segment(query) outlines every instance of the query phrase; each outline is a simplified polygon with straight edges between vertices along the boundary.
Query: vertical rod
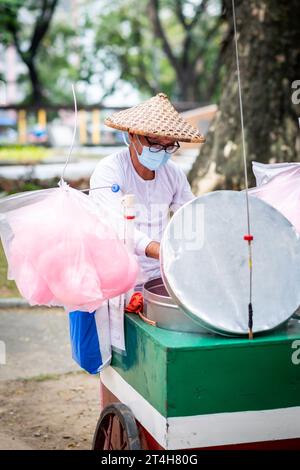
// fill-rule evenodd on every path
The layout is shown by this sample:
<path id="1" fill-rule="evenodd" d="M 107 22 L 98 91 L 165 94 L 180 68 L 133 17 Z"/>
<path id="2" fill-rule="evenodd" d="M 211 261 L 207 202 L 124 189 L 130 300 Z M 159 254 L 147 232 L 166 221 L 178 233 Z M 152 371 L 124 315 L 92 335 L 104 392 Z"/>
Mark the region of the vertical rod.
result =
<path id="1" fill-rule="evenodd" d="M 238 47 L 237 29 L 236 22 L 235 0 L 232 0 L 233 21 L 234 29 L 234 37 L 235 47 L 236 63 L 238 83 L 239 102 L 240 112 L 241 127 L 242 137 L 243 161 L 244 165 L 245 185 L 246 204 L 247 222 L 247 226 L 248 233 L 249 237 L 251 233 L 249 201 L 248 186 L 247 164 L 246 147 L 245 139 L 244 120 L 242 93 L 240 70 Z M 248 317 L 249 339 L 253 339 L 253 334 L 252 330 L 253 322 L 252 295 L 252 276 L 253 272 L 252 259 L 252 246 L 250 237 L 248 239 L 248 251 L 249 273 L 249 294 Z"/>
<path id="2" fill-rule="evenodd" d="M 65 171 L 69 162 L 74 146 L 76 136 L 77 128 L 78 113 L 77 108 L 77 103 L 75 89 L 73 83 L 72 86 L 72 90 L 74 105 L 74 125 L 72 138 L 71 145 L 70 147 L 68 156 L 63 169 L 60 181 L 60 183 L 62 183 L 64 179 Z"/>

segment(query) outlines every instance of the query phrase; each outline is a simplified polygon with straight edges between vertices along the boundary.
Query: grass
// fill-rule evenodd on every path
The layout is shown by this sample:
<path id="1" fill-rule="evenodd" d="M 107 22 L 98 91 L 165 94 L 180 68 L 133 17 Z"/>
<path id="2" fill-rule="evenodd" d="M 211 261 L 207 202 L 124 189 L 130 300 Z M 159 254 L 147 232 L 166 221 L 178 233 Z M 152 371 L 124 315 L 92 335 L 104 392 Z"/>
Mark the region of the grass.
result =
<path id="1" fill-rule="evenodd" d="M 43 382 L 51 380 L 59 380 L 62 376 L 77 375 L 82 374 L 82 371 L 71 371 L 62 374 L 52 373 L 46 374 L 42 374 L 35 376 L 21 379 L 22 381 L 27 382 Z"/>
<path id="2" fill-rule="evenodd" d="M 8 297 L 20 298 L 21 296 L 18 290 L 14 281 L 7 280 L 7 263 L 6 259 L 2 245 L 2 243 L 0 243 L 0 298 L 10 298 Z"/>
<path id="3" fill-rule="evenodd" d="M 22 378 L 21 380 L 25 382 L 43 382 L 51 380 L 58 380 L 62 377 L 61 376 L 60 374 L 56 374 L 52 373 L 54 374 L 41 374 L 37 376 L 26 378 Z"/>
<path id="4" fill-rule="evenodd" d="M 21 164 L 37 163 L 52 155 L 52 151 L 47 148 L 39 146 L 27 145 L 9 145 L 7 146 L 0 146 L 0 162 L 18 163 Z"/>
<path id="5" fill-rule="evenodd" d="M 71 371 L 63 373 L 57 373 L 41 374 L 36 376 L 17 379 L 23 382 L 38 382 L 38 383 L 47 381 L 52 380 L 58 380 L 62 378 L 60 377 L 79 375 L 91 375 L 82 370 L 77 370 L 79 371 Z"/>

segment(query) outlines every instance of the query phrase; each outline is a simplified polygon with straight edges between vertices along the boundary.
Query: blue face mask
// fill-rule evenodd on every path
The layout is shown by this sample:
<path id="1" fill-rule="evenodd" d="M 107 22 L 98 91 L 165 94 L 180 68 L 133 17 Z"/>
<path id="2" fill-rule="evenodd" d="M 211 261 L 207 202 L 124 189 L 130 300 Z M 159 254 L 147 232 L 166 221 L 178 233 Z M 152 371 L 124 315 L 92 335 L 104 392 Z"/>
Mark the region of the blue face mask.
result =
<path id="1" fill-rule="evenodd" d="M 153 171 L 157 170 L 165 164 L 166 164 L 169 159 L 171 155 L 169 154 L 164 150 L 162 150 L 158 152 L 151 152 L 147 146 L 142 146 L 142 152 L 143 153 L 139 154 L 136 147 L 134 143 L 132 142 L 136 151 L 136 153 L 140 163 L 145 167 Z"/>
<path id="2" fill-rule="evenodd" d="M 142 165 L 150 170 L 154 171 L 157 170 L 165 164 L 166 164 L 170 157 L 170 155 L 164 150 L 162 150 L 158 152 L 151 152 L 147 146 L 143 146 L 142 152 L 141 155 L 139 155 L 135 146 L 134 146 L 136 150 L 137 154 L 139 160 Z"/>

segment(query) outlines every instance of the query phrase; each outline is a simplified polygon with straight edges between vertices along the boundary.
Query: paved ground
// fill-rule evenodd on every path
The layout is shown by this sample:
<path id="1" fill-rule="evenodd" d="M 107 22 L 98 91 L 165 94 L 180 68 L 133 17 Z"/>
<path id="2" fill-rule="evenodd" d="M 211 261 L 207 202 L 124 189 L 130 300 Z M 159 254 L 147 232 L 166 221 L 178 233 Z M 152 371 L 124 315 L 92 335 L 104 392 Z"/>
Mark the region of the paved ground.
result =
<path id="1" fill-rule="evenodd" d="M 1 364 L 3 360 L 3 351 L 0 347 L 0 449 L 90 449 L 93 434 L 99 414 L 99 378 L 80 372 L 78 367 L 71 358 L 68 327 L 68 319 L 63 309 L 31 308 L 1 309 L 0 310 L 0 340 L 6 344 L 6 365 Z"/>
<path id="2" fill-rule="evenodd" d="M 5 380 L 32 377 L 42 375 L 62 373 L 79 370 L 71 356 L 68 326 L 68 318 L 63 309 L 55 308 L 29 308 L 25 309 L 0 309 L 0 340 L 5 342 L 6 350 L 6 365 L 0 365 L 0 380 Z"/>

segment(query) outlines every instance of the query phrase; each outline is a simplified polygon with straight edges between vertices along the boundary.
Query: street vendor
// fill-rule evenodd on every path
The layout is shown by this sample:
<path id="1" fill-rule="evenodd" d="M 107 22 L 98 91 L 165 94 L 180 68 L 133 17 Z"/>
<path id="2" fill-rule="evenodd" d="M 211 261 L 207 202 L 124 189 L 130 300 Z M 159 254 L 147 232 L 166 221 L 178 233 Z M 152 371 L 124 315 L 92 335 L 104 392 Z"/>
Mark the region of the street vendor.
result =
<path id="1" fill-rule="evenodd" d="M 160 240 L 169 218 L 170 211 L 174 212 L 180 207 L 194 197 L 183 170 L 170 159 L 171 155 L 180 149 L 180 142 L 201 143 L 205 141 L 204 137 L 176 111 L 165 94 L 160 93 L 143 103 L 128 109 L 113 114 L 104 121 L 107 126 L 123 131 L 124 140 L 127 147 L 102 159 L 95 168 L 90 181 L 90 188 L 109 187 L 114 184 L 119 185 L 121 191 L 115 192 L 108 190 L 96 190 L 89 192 L 91 196 L 109 216 L 122 214 L 122 197 L 126 194 L 135 194 L 136 212 L 134 238 L 134 249 L 138 258 L 144 282 L 150 279 L 160 276 L 159 259 Z"/>

